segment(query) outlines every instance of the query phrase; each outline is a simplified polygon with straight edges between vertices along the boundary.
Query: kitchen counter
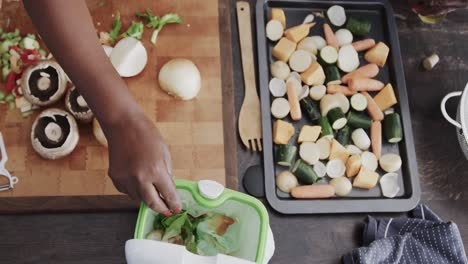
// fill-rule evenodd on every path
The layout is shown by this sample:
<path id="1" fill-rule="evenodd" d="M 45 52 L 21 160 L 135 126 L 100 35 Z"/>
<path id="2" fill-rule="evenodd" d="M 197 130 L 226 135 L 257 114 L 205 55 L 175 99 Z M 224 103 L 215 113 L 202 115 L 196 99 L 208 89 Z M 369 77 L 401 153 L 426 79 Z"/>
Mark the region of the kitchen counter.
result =
<path id="1" fill-rule="evenodd" d="M 449 92 L 463 89 L 467 81 L 468 63 L 468 53 L 465 46 L 468 41 L 468 10 L 463 10 L 450 14 L 442 23 L 435 25 L 424 25 L 408 8 L 406 0 L 391 1 L 398 16 L 397 22 L 412 117 L 412 121 L 422 192 L 421 200 L 443 218 L 457 223 L 467 250 L 468 240 L 468 192 L 468 164 L 459 148 L 455 128 L 443 120 L 439 107 L 442 97 Z M 25 215 L 0 215 L 0 263 L 124 263 L 124 244 L 127 239 L 132 237 L 137 216 L 136 212 L 97 212 L 91 213 Z M 362 228 L 366 214 L 326 215 L 314 216 L 310 215 L 290 216 L 278 214 L 269 207 L 271 226 L 275 235 L 276 247 L 275 255 L 271 263 L 340 263 L 341 256 L 360 244 Z M 221 0 L 231 16 L 233 53 L 224 55 L 232 60 L 235 94 L 236 115 L 238 114 L 243 97 L 242 76 L 235 15 L 234 1 Z M 260 163 L 261 159 L 259 154 L 246 151 L 238 141 L 238 162 L 239 184 L 243 174 L 248 167 Z M 439 54 L 441 61 L 431 72 L 422 71 L 421 60 L 434 51 Z M 456 113 L 457 101 L 449 102 L 449 113 Z M 396 217 L 406 215 L 402 214 L 371 214 L 376 217 Z"/>

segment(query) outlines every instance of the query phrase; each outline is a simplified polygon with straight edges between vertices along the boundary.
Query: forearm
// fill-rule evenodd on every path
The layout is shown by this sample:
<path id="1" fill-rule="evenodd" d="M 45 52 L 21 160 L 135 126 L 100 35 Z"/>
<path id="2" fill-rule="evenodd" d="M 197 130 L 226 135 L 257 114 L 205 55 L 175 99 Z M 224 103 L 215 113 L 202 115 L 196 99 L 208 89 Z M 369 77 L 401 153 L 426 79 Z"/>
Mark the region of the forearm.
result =
<path id="1" fill-rule="evenodd" d="M 65 1 L 61 0 L 24 0 L 24 4 L 41 37 L 70 78 L 104 127 L 110 126 L 125 116 L 141 111 L 124 82 L 115 70 L 101 47 L 88 9 L 84 0 Z"/>

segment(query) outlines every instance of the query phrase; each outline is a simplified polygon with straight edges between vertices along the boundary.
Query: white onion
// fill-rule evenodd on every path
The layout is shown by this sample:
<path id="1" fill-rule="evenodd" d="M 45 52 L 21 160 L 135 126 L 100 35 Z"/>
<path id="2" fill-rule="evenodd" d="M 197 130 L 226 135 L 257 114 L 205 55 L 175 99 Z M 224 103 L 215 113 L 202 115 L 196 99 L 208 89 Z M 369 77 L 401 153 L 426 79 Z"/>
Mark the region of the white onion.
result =
<path id="1" fill-rule="evenodd" d="M 119 41 L 115 46 L 112 51 L 110 55 L 110 60 L 114 67 L 121 77 L 130 77 L 134 76 L 138 74 L 143 70 L 147 63 L 147 52 L 140 40 L 130 37 L 126 37 Z"/>
<path id="2" fill-rule="evenodd" d="M 200 90 L 201 86 L 201 76 L 199 71 L 195 64 L 191 60 L 178 58 L 171 60 L 164 65 L 161 69 L 159 73 L 159 83 L 162 89 L 168 93 L 174 96 L 183 100 L 188 100 L 192 99 L 197 96 Z"/>

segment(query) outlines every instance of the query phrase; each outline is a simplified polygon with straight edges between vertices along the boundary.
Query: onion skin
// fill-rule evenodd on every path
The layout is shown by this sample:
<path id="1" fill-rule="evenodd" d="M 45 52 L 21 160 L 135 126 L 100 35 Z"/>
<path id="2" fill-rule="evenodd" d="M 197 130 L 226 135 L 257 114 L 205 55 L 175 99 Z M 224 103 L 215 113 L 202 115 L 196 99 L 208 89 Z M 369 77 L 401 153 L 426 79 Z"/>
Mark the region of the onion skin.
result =
<path id="1" fill-rule="evenodd" d="M 108 143 L 106 138 L 103 132 L 99 123 L 96 118 L 94 118 L 92 123 L 93 127 L 93 133 L 97 141 L 103 146 L 107 148 L 108 147 Z"/>

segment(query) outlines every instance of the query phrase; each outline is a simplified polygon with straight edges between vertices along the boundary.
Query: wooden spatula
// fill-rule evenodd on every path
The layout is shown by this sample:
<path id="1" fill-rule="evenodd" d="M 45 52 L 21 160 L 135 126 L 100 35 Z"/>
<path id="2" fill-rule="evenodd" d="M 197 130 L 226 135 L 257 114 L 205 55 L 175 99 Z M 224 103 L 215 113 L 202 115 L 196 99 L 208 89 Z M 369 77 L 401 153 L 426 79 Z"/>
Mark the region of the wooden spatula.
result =
<path id="1" fill-rule="evenodd" d="M 245 92 L 244 100 L 240 111 L 238 127 L 240 136 L 243 143 L 248 149 L 252 149 L 254 151 L 262 151 L 262 144 L 261 140 L 262 136 L 261 121 L 261 114 L 260 103 L 256 88 L 255 69 L 254 63 L 251 25 L 250 8 L 249 3 L 244 1 L 239 1 L 237 4 L 237 15 L 239 36 L 240 42 L 242 63 L 244 80 Z"/>

